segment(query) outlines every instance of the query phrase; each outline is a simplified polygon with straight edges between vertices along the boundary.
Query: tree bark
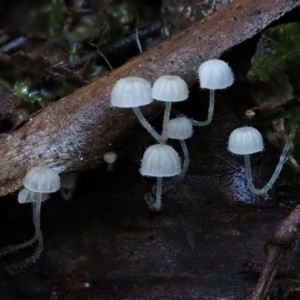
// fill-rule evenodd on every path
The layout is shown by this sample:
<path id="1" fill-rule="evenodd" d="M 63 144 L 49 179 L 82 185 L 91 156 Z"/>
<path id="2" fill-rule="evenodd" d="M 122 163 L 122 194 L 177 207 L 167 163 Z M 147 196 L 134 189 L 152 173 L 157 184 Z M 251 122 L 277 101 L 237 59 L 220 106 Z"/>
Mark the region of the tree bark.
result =
<path id="1" fill-rule="evenodd" d="M 53 103 L 41 111 L 22 127 L 9 135 L 3 136 L 0 140 L 1 171 L 0 176 L 0 197 L 21 188 L 24 176 L 29 168 L 39 165 L 47 165 L 61 172 L 84 170 L 97 167 L 102 161 L 103 154 L 120 140 L 130 129 L 136 121 L 131 110 L 110 107 L 110 95 L 112 87 L 118 79 L 127 76 L 139 76 L 148 80 L 152 83 L 160 76 L 166 74 L 176 75 L 186 80 L 189 86 L 195 83 L 197 79 L 197 67 L 205 60 L 218 57 L 227 50 L 251 37 L 282 16 L 287 12 L 300 5 L 300 0 L 264 0 L 240 0 L 232 2 L 186 30 L 154 48 L 132 59 L 121 67 L 98 79 L 57 102 Z M 161 103 L 156 102 L 142 109 L 146 116 L 154 115 L 162 109 Z"/>

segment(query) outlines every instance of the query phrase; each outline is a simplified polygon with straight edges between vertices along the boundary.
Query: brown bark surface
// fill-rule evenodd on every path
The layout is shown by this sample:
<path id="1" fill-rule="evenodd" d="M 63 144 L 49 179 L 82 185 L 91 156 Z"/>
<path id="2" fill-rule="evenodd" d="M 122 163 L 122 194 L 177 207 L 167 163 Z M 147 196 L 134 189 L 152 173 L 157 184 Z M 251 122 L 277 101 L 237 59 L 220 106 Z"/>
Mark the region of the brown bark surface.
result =
<path id="1" fill-rule="evenodd" d="M 88 169 L 95 167 L 102 161 L 103 154 L 109 149 L 109 145 L 117 145 L 120 137 L 127 133 L 136 122 L 131 110 L 114 108 L 110 107 L 109 99 L 112 87 L 118 79 L 127 76 L 141 76 L 153 83 L 156 78 L 164 74 L 178 75 L 187 81 L 190 86 L 197 81 L 197 69 L 200 63 L 208 59 L 218 57 L 227 50 L 253 36 L 272 22 L 299 5 L 300 1 L 241 0 L 234 1 L 180 34 L 135 58 L 119 68 L 44 109 L 16 132 L 2 138 L 0 145 L 1 166 L 0 183 L 0 196 L 4 195 L 20 188 L 25 174 L 30 167 L 38 165 L 46 165 L 57 168 L 59 172 Z M 149 106 L 144 111 L 147 116 L 155 114 L 160 109 L 161 105 L 157 103 Z"/>

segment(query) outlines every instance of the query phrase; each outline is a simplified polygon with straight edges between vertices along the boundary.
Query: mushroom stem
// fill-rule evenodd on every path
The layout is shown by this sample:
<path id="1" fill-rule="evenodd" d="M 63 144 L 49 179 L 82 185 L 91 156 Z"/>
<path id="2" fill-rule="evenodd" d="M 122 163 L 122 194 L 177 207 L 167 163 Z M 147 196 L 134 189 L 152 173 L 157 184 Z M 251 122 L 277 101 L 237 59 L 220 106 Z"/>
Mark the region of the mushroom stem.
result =
<path id="1" fill-rule="evenodd" d="M 182 150 L 184 154 L 184 160 L 182 170 L 178 177 L 182 178 L 184 177 L 186 172 L 188 168 L 189 162 L 189 157 L 188 150 L 186 144 L 184 140 L 180 140 L 180 145 L 181 143 Z"/>
<path id="2" fill-rule="evenodd" d="M 113 171 L 113 163 L 107 163 L 107 173 L 109 173 Z"/>
<path id="3" fill-rule="evenodd" d="M 162 134 L 160 139 L 160 143 L 165 145 L 168 138 L 167 133 L 169 120 L 171 108 L 172 102 L 166 102 L 166 105 L 164 114 L 163 125 Z"/>
<path id="4" fill-rule="evenodd" d="M 154 139 L 158 141 L 160 140 L 160 136 L 159 135 L 153 128 L 150 124 L 145 118 L 142 114 L 139 108 L 137 107 L 133 107 L 133 110 L 140 122 L 147 131 L 152 135 Z"/>
<path id="5" fill-rule="evenodd" d="M 41 201 L 36 201 L 38 202 L 33 203 L 33 211 L 34 219 L 35 231 L 35 235 L 37 235 L 39 237 L 41 235 L 40 224 L 41 205 Z"/>
<path id="6" fill-rule="evenodd" d="M 35 228 L 35 234 L 33 238 L 32 238 L 28 241 L 18 245 L 13 246 L 9 246 L 4 248 L 0 251 L 0 255 L 4 255 L 15 252 L 19 250 L 27 247 L 32 245 L 33 244 L 38 240 L 39 240 L 39 247 L 37 248 L 40 248 L 40 238 L 41 234 L 40 227 L 40 219 L 41 203 L 39 200 L 38 202 L 34 202 L 32 203 L 33 211 L 33 221 Z"/>
<path id="7" fill-rule="evenodd" d="M 181 145 L 184 156 L 184 160 L 182 169 L 181 173 L 177 176 L 174 177 L 168 181 L 165 185 L 164 192 L 165 192 L 167 188 L 171 186 L 179 180 L 183 179 L 188 168 L 189 162 L 189 158 L 188 149 L 186 145 L 185 140 L 179 140 Z"/>
<path id="8" fill-rule="evenodd" d="M 5 247 L 0 251 L 0 256 L 1 256 L 18 251 L 19 250 L 27 247 L 30 246 L 38 240 L 38 236 L 37 235 L 33 235 L 35 236 L 28 241 L 18 245 Z"/>
<path id="9" fill-rule="evenodd" d="M 154 205 L 155 210 L 159 211 L 161 208 L 161 203 L 162 187 L 162 177 L 157 177 L 156 195 L 156 203 Z"/>
<path id="10" fill-rule="evenodd" d="M 144 53 L 143 52 L 140 41 L 139 37 L 138 28 L 137 26 L 136 28 L 136 41 L 138 49 L 140 53 Z"/>
<path id="11" fill-rule="evenodd" d="M 208 112 L 208 116 L 206 121 L 200 122 L 202 121 L 191 120 L 191 121 L 194 126 L 198 126 L 200 127 L 205 126 L 210 124 L 212 120 L 214 109 L 214 96 L 215 90 L 210 90 L 210 96 Z"/>
<path id="12" fill-rule="evenodd" d="M 283 166 L 287 159 L 289 150 L 296 133 L 296 127 L 297 126 L 293 125 L 291 127 L 291 131 L 287 139 L 284 147 L 280 156 L 279 161 L 273 174 L 269 181 L 263 188 L 259 189 L 255 188 L 252 175 L 251 168 L 249 155 L 245 155 L 245 162 L 247 181 L 248 188 L 249 188 L 251 192 L 257 195 L 261 195 L 266 193 L 271 189 L 273 185 L 280 173 Z"/>
<path id="13" fill-rule="evenodd" d="M 37 261 L 40 257 L 43 250 L 43 239 L 41 233 L 38 237 L 38 247 L 34 254 L 25 260 L 22 264 L 22 265 L 17 267 L 15 271 L 15 269 L 10 269 L 9 271 L 12 275 L 16 275 L 23 271 L 26 268 Z"/>
<path id="14" fill-rule="evenodd" d="M 41 215 L 37 216 L 37 212 L 38 210 L 40 211 L 41 204 L 40 202 L 34 202 L 32 203 L 33 209 L 33 221 L 35 228 L 35 234 L 33 238 L 32 238 L 28 241 L 18 245 L 13 246 L 9 246 L 4 248 L 0 251 L 0 256 L 15 252 L 19 250 L 27 247 L 32 245 L 33 244 L 39 239 L 39 235 L 41 235 L 40 228 L 40 216 Z M 37 224 L 38 221 L 38 226 Z"/>
<path id="15" fill-rule="evenodd" d="M 36 250 L 33 255 L 28 258 L 23 262 L 21 266 L 19 266 L 17 271 L 11 270 L 12 275 L 13 274 L 17 274 L 19 273 L 25 268 L 36 262 L 39 258 L 40 257 L 43 250 L 43 241 L 42 234 L 40 228 L 40 223 L 41 205 L 41 201 L 37 201 L 32 203 L 33 211 L 33 217 L 35 228 L 35 236 L 38 241 L 38 246 Z"/>

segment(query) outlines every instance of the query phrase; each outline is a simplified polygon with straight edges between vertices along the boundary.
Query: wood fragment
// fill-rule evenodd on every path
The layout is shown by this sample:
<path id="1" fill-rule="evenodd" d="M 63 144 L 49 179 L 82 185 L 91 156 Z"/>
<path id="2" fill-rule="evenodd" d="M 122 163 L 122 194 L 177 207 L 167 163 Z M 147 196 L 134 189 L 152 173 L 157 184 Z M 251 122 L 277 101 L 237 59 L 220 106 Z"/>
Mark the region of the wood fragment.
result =
<path id="1" fill-rule="evenodd" d="M 276 275 L 285 255 L 291 248 L 295 242 L 300 228 L 300 205 L 297 205 L 292 211 L 285 219 L 277 229 L 274 234 L 269 243 L 267 244 L 268 252 L 267 258 L 251 297 L 251 300 L 263 300 L 267 298 L 268 293 L 271 289 Z"/>
<path id="2" fill-rule="evenodd" d="M 56 169 L 60 172 L 75 171 L 95 168 L 101 163 L 103 154 L 108 151 L 110 145 L 115 145 L 137 122 L 131 110 L 114 108 L 110 107 L 109 99 L 112 87 L 118 79 L 127 76 L 140 76 L 153 83 L 155 79 L 164 74 L 170 74 L 182 77 L 190 86 L 197 81 L 197 69 L 200 63 L 208 59 L 217 57 L 234 46 L 250 38 L 289 11 L 299 6 L 300 1 L 289 0 L 285 1 L 279 0 L 239 0 L 228 4 L 186 30 L 154 48 L 132 59 L 121 67 L 85 86 L 74 93 L 48 106 L 22 127 L 8 136 L 2 137 L 0 143 L 1 170 L 0 177 L 0 197 L 21 188 L 23 178 L 30 167 L 40 165 L 47 165 Z M 155 116 L 162 108 L 161 104 L 154 103 L 143 109 L 146 117 Z"/>

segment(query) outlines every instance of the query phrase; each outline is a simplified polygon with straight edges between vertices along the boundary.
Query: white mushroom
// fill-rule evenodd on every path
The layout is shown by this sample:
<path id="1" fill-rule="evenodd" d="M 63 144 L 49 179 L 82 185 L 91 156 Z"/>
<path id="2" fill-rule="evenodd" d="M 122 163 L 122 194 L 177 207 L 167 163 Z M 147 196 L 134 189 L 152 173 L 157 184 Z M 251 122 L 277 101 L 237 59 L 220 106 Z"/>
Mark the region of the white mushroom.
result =
<path id="1" fill-rule="evenodd" d="M 211 59 L 201 64 L 198 71 L 200 83 L 201 88 L 209 89 L 213 91 L 219 89 L 224 89 L 232 85 L 234 81 L 234 77 L 231 69 L 225 61 L 218 59 Z"/>
<path id="2" fill-rule="evenodd" d="M 106 153 L 103 156 L 104 161 L 107 163 L 107 172 L 111 172 L 113 170 L 113 166 L 117 158 L 117 154 L 115 152 L 111 151 Z"/>
<path id="3" fill-rule="evenodd" d="M 60 179 L 58 174 L 52 169 L 46 166 L 37 166 L 39 167 L 34 167 L 29 170 L 26 175 L 24 181 L 24 186 L 28 189 L 35 192 L 44 193 L 50 193 L 58 191 L 60 187 Z"/>
<path id="4" fill-rule="evenodd" d="M 172 139 L 183 140 L 190 138 L 193 134 L 193 128 L 192 123 L 188 118 L 184 117 L 180 117 L 172 119 L 171 119 L 168 124 L 167 136 Z"/>
<path id="5" fill-rule="evenodd" d="M 49 193 L 56 192 L 60 187 L 60 179 L 57 173 L 53 170 L 48 167 L 44 166 L 42 167 L 34 167 L 29 170 L 26 175 L 24 180 L 24 184 L 25 188 L 20 191 L 18 198 L 19 203 L 32 203 L 33 209 L 33 218 L 35 229 L 35 234 L 33 238 L 29 241 L 19 245 L 7 247 L 1 250 L 0 255 L 5 255 L 5 254 L 13 252 L 31 245 L 38 240 L 38 247 L 36 251 L 32 256 L 28 258 L 23 262 L 22 266 L 18 268 L 18 272 L 29 265 L 35 262 L 40 256 L 43 249 L 43 243 L 42 234 L 40 228 L 40 224 L 41 202 L 49 198 Z"/>
<path id="6" fill-rule="evenodd" d="M 177 152 L 171 147 L 167 145 L 161 144 L 156 144 L 149 147 L 145 152 L 143 156 L 141 165 L 140 172 L 143 176 L 157 177 L 156 202 L 154 205 L 154 210 L 160 210 L 161 206 L 162 180 L 163 177 L 170 177 L 178 175 L 181 171 L 181 161 L 179 156 Z"/>
<path id="7" fill-rule="evenodd" d="M 136 115 L 139 120 L 146 130 L 158 141 L 160 137 L 156 131 L 152 127 L 144 117 L 138 107 L 143 106 L 149 104 L 153 101 L 151 94 L 151 87 L 148 81 L 142 78 L 138 77 L 126 77 L 118 80 L 114 86 L 111 93 L 111 105 L 116 107 L 127 108 L 132 108 Z"/>
<path id="8" fill-rule="evenodd" d="M 278 163 L 276 168 L 271 178 L 267 184 L 263 188 L 259 189 L 254 187 L 252 175 L 249 155 L 255 153 L 259 152 L 263 150 L 263 140 L 261 135 L 259 131 L 252 127 L 243 127 L 235 129 L 229 136 L 228 150 L 232 153 L 245 156 L 245 165 L 247 181 L 248 188 L 250 189 L 253 194 L 259 195 L 267 193 L 269 189 L 271 189 L 274 183 L 279 175 L 284 163 L 287 159 L 288 152 L 295 135 L 296 127 L 292 126 L 290 134 L 287 139 Z"/>
<path id="9" fill-rule="evenodd" d="M 187 99 L 189 94 L 188 87 L 185 81 L 177 76 L 165 75 L 158 78 L 155 82 L 152 88 L 152 97 L 157 100 L 166 102 L 166 106 L 164 115 L 162 135 L 161 136 L 160 143 L 166 144 L 167 139 L 167 126 L 168 126 L 171 107 L 172 102 L 176 102 L 183 101 Z"/>
<path id="10" fill-rule="evenodd" d="M 256 129 L 252 127 L 243 127 L 235 129 L 229 136 L 228 150 L 233 153 L 236 154 L 243 155 L 247 155 L 255 153 L 262 151 L 264 147 L 263 143 L 263 139 L 261 133 Z"/>
<path id="11" fill-rule="evenodd" d="M 205 126 L 211 123 L 212 118 L 214 109 L 214 94 L 215 90 L 220 89 L 224 89 L 232 85 L 234 81 L 233 73 L 231 69 L 226 62 L 218 59 L 213 59 L 206 61 L 199 66 L 198 72 L 200 83 L 201 88 L 210 89 L 210 99 L 209 104 L 208 115 L 207 120 L 203 122 L 193 121 L 193 125 L 200 126 Z"/>

